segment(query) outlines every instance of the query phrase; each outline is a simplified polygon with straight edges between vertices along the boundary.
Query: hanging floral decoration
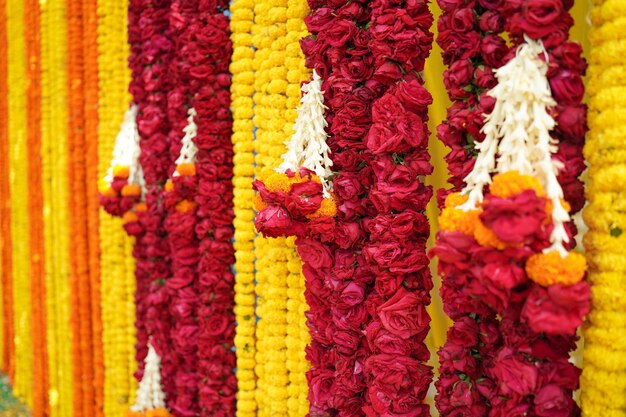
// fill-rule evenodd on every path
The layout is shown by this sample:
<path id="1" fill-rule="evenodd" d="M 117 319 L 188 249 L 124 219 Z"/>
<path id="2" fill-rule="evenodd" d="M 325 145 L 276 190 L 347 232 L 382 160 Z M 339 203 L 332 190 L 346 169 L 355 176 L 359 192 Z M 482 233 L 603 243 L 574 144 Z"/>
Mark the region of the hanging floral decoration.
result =
<path id="1" fill-rule="evenodd" d="M 259 192 L 255 205 L 258 213 L 254 221 L 258 231 L 268 237 L 275 237 L 292 235 L 303 236 L 311 233 L 307 226 L 311 220 L 324 217 L 334 217 L 337 213 L 336 205 L 331 193 L 332 184 L 330 181 L 332 161 L 329 156 L 330 150 L 326 142 L 326 131 L 327 123 L 324 117 L 324 96 L 321 90 L 322 80 L 315 71 L 311 80 L 302 86 L 302 98 L 294 128 L 294 133 L 287 145 L 287 152 L 282 156 L 283 160 L 282 164 L 276 168 L 277 173 L 269 176 L 265 181 L 255 180 L 253 184 L 254 189 Z"/>
<path id="2" fill-rule="evenodd" d="M 143 173 L 139 160 L 140 153 L 139 138 L 136 121 L 137 115 L 137 105 L 132 105 L 126 112 L 121 128 L 116 138 L 112 158 L 106 175 L 102 180 L 100 186 L 100 202 L 102 206 L 109 214 L 123 217 L 126 223 L 125 227 L 129 233 L 135 235 L 141 231 L 137 230 L 138 214 L 146 211 L 146 206 L 144 202 L 146 189 Z"/>
<path id="3" fill-rule="evenodd" d="M 471 415 L 572 414 L 580 412 L 571 395 L 578 386 L 579 369 L 567 360 L 577 341 L 576 331 L 589 310 L 589 285 L 584 281 L 586 264 L 583 255 L 573 252 L 575 229 L 570 216 L 582 206 L 582 191 L 578 177 L 584 167 L 580 153 L 585 131 L 581 77 L 585 68 L 580 46 L 567 40 L 567 31 L 572 24 L 565 2 L 553 2 L 545 17 L 534 1 L 524 6 L 516 4 L 490 4 L 480 11 L 478 22 L 468 21 L 468 34 L 458 33 L 460 26 L 451 26 L 439 36 L 449 65 L 445 80 L 451 98 L 455 101 L 438 133 L 445 144 L 452 144 L 453 150 L 448 157 L 455 192 L 440 194 L 446 200 L 439 219 L 440 232 L 433 252 L 439 259 L 439 271 L 443 278 L 442 294 L 445 312 L 455 321 L 439 354 L 441 376 L 437 383 L 437 406 L 442 417 L 465 412 Z M 472 12 L 474 5 L 445 4 L 443 21 L 459 13 Z M 477 51 L 487 63 L 489 52 L 498 51 L 494 65 L 472 67 Z M 514 46 L 509 50 L 504 41 L 491 37 L 503 29 L 508 31 Z M 475 41 L 460 44 L 458 40 L 467 35 L 475 36 Z M 475 100 L 473 93 L 478 95 L 477 106 L 464 102 L 463 96 L 469 94 L 468 101 Z M 471 49 L 478 42 L 481 49 Z"/>
<path id="4" fill-rule="evenodd" d="M 148 344 L 148 352 L 144 361 L 144 368 L 143 375 L 138 387 L 135 402 L 126 415 L 128 417 L 171 417 L 165 406 L 165 394 L 162 388 L 160 371 L 161 359 L 150 342 Z"/>

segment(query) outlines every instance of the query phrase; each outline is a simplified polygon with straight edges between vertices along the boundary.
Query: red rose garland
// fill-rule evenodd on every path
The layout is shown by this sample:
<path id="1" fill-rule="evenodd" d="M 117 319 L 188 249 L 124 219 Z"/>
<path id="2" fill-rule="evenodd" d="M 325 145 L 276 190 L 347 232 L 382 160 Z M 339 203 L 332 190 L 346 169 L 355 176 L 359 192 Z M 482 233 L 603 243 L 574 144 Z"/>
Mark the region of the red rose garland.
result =
<path id="1" fill-rule="evenodd" d="M 578 386 L 579 370 L 569 362 L 569 352 L 575 348 L 575 332 L 589 308 L 589 287 L 584 281 L 571 280 L 569 273 L 556 276 L 558 268 L 545 272 L 533 259 L 534 253 L 549 246 L 550 220 L 540 185 L 534 187 L 522 176 L 499 174 L 483 202 L 479 221 L 470 211 L 459 218 L 453 208 L 464 201 L 459 195 L 449 196 L 440 221 L 441 230 L 434 252 L 439 258 L 439 270 L 444 278 L 442 294 L 446 311 L 456 322 L 449 332 L 446 344 L 440 352 L 441 377 L 437 384 L 437 405 L 441 415 L 479 415 L 500 416 L 523 415 L 578 415 L 580 411 L 572 399 L 572 393 Z M 449 39 L 474 39 L 476 35 L 466 35 L 469 30 L 486 39 L 484 21 L 504 21 L 515 47 L 524 41 L 523 35 L 542 40 L 549 64 L 547 76 L 556 104 L 551 114 L 558 124 L 550 133 L 559 141 L 554 160 L 566 162 L 557 177 L 573 214 L 583 205 L 582 184 L 577 177 L 584 168 L 581 153 L 585 130 L 585 107 L 581 103 L 583 88 L 581 77 L 586 65 L 580 57 L 581 47 L 566 39 L 572 20 L 567 12 L 572 3 L 559 1 L 487 2 L 441 1 L 445 30 L 440 39 L 449 68 L 445 82 L 451 98 L 457 100 L 449 112 L 449 121 L 439 128 L 439 137 L 454 150 L 449 157 L 452 184 L 459 190 L 463 179 L 473 167 L 472 155 L 462 148 L 473 150 L 474 141 L 482 142 L 484 135 L 476 136 L 482 124 L 481 113 L 491 111 L 494 99 L 480 100 L 477 106 L 485 109 L 475 113 L 476 107 L 464 94 L 481 94 L 477 80 L 486 73 L 475 51 L 470 58 L 476 67 L 471 77 L 466 61 L 455 61 L 460 46 L 469 44 Z M 553 260 L 564 272 L 579 268 L 576 257 L 559 258 Z M 522 193 L 505 191 L 516 181 L 521 184 Z M 571 222 L 565 226 L 570 237 L 576 232 Z M 482 58 L 486 62 L 485 50 L 481 48 Z M 459 18 L 477 16 L 477 20 Z M 512 247 L 507 242 L 520 242 Z M 572 238 L 566 249 L 574 245 Z M 513 48 L 506 58 L 512 58 Z"/>
<path id="2" fill-rule="evenodd" d="M 223 12 L 227 5 L 206 3 L 198 1 L 189 2 L 173 1 L 170 20 L 176 55 L 169 69 L 177 85 L 169 94 L 168 116 L 172 127 L 170 134 L 172 157 L 177 158 L 175 171 L 166 185 L 165 203 L 169 212 L 166 224 L 173 256 L 174 276 L 166 283 L 172 295 L 170 309 L 174 322 L 172 337 L 178 364 L 176 379 L 176 402 L 171 405 L 176 415 L 187 416 L 199 415 L 222 416 L 234 415 L 234 401 L 236 393 L 235 355 L 232 350 L 234 334 L 233 295 L 233 276 L 230 266 L 234 261 L 232 219 L 232 159 L 230 101 L 228 65 L 230 61 L 229 21 Z"/>
<path id="3" fill-rule="evenodd" d="M 170 178 L 165 187 L 164 204 L 167 210 L 167 216 L 164 225 L 167 230 L 172 262 L 172 277 L 165 282 L 169 298 L 169 311 L 171 318 L 171 334 L 172 352 L 176 365 L 174 382 L 176 395 L 176 401 L 168 403 L 175 416 L 191 417 L 199 414 L 199 406 L 197 401 L 199 380 L 197 373 L 197 343 L 198 325 L 197 314 L 198 302 L 196 266 L 199 260 L 198 249 L 198 242 L 195 236 L 196 216 L 193 200 L 197 183 L 194 173 L 195 166 L 188 167 L 187 172 L 181 167 L 176 166 L 176 173 L 169 172 Z M 194 91 L 191 86 L 189 70 L 191 68 L 189 51 L 191 23 L 193 15 L 197 13 L 197 2 L 172 0 L 169 18 L 170 35 L 173 47 L 173 55 L 168 68 L 172 83 L 172 89 L 167 92 L 167 113 L 170 129 L 168 136 L 170 144 L 169 152 L 171 160 L 177 160 L 181 151 L 181 142 L 187 122 L 187 109 L 193 106 Z"/>
<path id="4" fill-rule="evenodd" d="M 165 208 L 161 203 L 163 188 L 171 162 L 167 135 L 169 128 L 166 117 L 167 107 L 167 92 L 169 88 L 168 63 L 171 58 L 168 17 L 170 1 L 146 1 L 132 0 L 129 4 L 129 41 L 132 49 L 129 61 L 132 77 L 129 89 L 138 107 L 137 124 L 140 137 L 141 156 L 140 160 L 147 188 L 146 201 L 147 211 L 139 216 L 139 222 L 144 232 L 136 244 L 134 254 L 138 257 L 136 262 L 138 329 L 147 329 L 138 333 L 138 358 L 140 365 L 146 353 L 148 335 L 162 360 L 161 370 L 163 387 L 169 404 L 175 402 L 174 375 L 176 366 L 169 343 L 170 319 L 167 308 L 168 296 L 164 285 L 171 273 L 168 238 L 163 225 L 165 217 Z"/>
<path id="5" fill-rule="evenodd" d="M 260 230 L 276 234 L 295 233 L 306 279 L 306 297 L 310 308 L 307 321 L 313 339 L 306 353 L 312 365 L 308 375 L 312 416 L 331 415 L 428 415 L 428 406 L 422 403 L 433 373 L 424 363 L 430 355 L 423 342 L 431 320 L 425 310 L 432 284 L 424 249 L 429 227 L 423 212 L 432 192 L 417 178 L 431 172 L 427 150 L 427 106 L 433 101 L 419 78 L 432 41 L 429 29 L 433 19 L 425 2 L 374 1 L 364 4 L 309 1 L 313 13 L 305 20 L 312 36 L 301 41 L 308 64 L 322 77 L 329 137 L 327 142 L 332 152 L 334 197 L 337 207 L 337 217 L 333 219 L 334 208 L 324 206 L 321 185 L 308 169 L 287 173 L 289 189 L 277 189 L 270 184 L 255 183 L 263 201 L 257 222 Z"/>
<path id="6" fill-rule="evenodd" d="M 233 234 L 233 148 L 231 140 L 232 129 L 230 85 L 231 79 L 229 68 L 232 52 L 232 44 L 230 38 L 229 19 L 224 13 L 228 6 L 228 1 L 221 0 L 216 3 L 200 1 L 194 23 L 189 50 L 196 60 L 190 71 L 192 88 L 195 82 L 199 84 L 194 103 L 198 133 L 194 140 L 197 149 L 197 177 L 198 185 L 195 201 L 197 205 L 197 224 L 195 230 L 200 258 L 197 267 L 198 280 L 196 288 L 199 294 L 197 342 L 200 416 L 234 416 L 237 382 L 234 372 L 237 358 L 233 349 L 235 332 L 234 299 L 234 276 L 231 266 L 234 262 Z"/>

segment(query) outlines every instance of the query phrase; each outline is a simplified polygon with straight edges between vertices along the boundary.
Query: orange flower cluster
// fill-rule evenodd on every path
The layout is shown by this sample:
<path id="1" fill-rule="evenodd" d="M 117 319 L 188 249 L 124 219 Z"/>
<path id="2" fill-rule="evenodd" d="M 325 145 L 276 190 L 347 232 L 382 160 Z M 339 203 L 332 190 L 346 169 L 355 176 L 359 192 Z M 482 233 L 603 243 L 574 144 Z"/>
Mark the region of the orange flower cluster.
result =
<path id="1" fill-rule="evenodd" d="M 439 218 L 439 227 L 444 232 L 459 232 L 473 237 L 481 246 L 493 247 L 500 250 L 510 247 L 519 246 L 519 244 L 506 242 L 498 238 L 492 229 L 486 226 L 481 219 L 482 207 L 472 210 L 464 211 L 458 208 L 467 201 L 468 197 L 459 193 L 452 193 L 446 199 L 444 208 Z M 573 285 L 583 280 L 586 269 L 586 262 L 584 256 L 576 253 L 570 253 L 564 258 L 557 252 L 548 252 L 531 255 L 526 264 L 526 271 L 530 279 L 543 286 L 548 286 L 560 283 L 564 285 Z M 528 190 L 533 190 L 538 197 L 545 197 L 546 193 L 538 180 L 534 177 L 520 174 L 516 171 L 510 171 L 505 173 L 494 176 L 489 192 L 492 196 L 502 198 L 512 198 Z M 546 223 L 550 222 L 552 210 L 552 203 L 546 199 L 545 209 L 547 218 Z M 566 210 L 569 210 L 569 206 L 566 202 L 562 202 Z"/>

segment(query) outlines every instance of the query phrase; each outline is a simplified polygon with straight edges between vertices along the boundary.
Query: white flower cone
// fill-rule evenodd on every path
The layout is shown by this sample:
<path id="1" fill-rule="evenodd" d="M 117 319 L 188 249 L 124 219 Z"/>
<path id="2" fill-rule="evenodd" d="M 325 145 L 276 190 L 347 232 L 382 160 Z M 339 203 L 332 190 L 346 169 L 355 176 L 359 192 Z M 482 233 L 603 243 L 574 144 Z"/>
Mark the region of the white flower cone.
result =
<path id="1" fill-rule="evenodd" d="M 557 250 L 562 256 L 566 256 L 564 245 L 569 239 L 563 224 L 571 219 L 561 202 L 563 195 L 562 189 L 557 179 L 559 164 L 552 160 L 552 155 L 556 150 L 556 145 L 549 132 L 557 125 L 548 110 L 556 105 L 551 93 L 546 74 L 549 65 L 539 57 L 545 51 L 541 43 L 525 37 L 525 42 L 518 47 L 515 57 L 495 72 L 499 83 L 487 93 L 497 101 L 491 114 L 485 116 L 485 124 L 483 128 L 485 139 L 475 147 L 479 152 L 473 171 L 464 179 L 467 185 L 462 193 L 469 194 L 468 201 L 459 208 L 466 210 L 474 210 L 483 199 L 483 187 L 491 182 L 491 173 L 502 173 L 515 170 L 524 175 L 536 176 L 541 182 L 553 205 L 552 218 L 554 228 L 550 238 L 552 245 L 546 251 Z"/>
<path id="2" fill-rule="evenodd" d="M 329 156 L 330 150 L 326 142 L 326 131 L 327 123 L 324 117 L 325 106 L 323 92 L 321 88 L 322 80 L 314 70 L 312 80 L 302 86 L 302 96 L 297 118 L 294 124 L 294 133 L 287 143 L 287 151 L 282 157 L 284 162 L 275 170 L 283 174 L 288 170 L 296 171 L 301 167 L 312 170 L 321 179 L 325 197 L 330 197 L 329 191 L 331 187 L 328 179 L 332 173 L 330 168 L 333 164 Z"/>
<path id="3" fill-rule="evenodd" d="M 161 359 L 154 349 L 150 342 L 148 344 L 148 353 L 144 361 L 145 364 L 143 377 L 139 384 L 135 404 L 131 407 L 131 411 L 143 413 L 148 410 L 159 408 L 165 408 L 165 395 L 162 389 L 161 383 L 160 366 Z"/>
<path id="4" fill-rule="evenodd" d="M 194 108 L 190 108 L 188 111 L 188 117 L 187 119 L 188 123 L 183 130 L 185 134 L 182 140 L 182 145 L 179 156 L 175 162 L 177 166 L 186 163 L 195 163 L 198 150 L 194 140 L 197 135 L 197 126 L 195 123 L 194 118 L 197 114 Z M 176 171 L 173 175 L 177 176 L 179 175 Z"/>

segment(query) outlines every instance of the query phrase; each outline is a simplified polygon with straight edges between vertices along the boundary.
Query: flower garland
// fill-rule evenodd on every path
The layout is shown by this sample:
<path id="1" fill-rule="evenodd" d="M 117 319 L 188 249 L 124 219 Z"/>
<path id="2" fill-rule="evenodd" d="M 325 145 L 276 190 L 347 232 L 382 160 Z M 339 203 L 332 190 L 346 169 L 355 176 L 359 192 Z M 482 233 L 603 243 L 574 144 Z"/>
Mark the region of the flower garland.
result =
<path id="1" fill-rule="evenodd" d="M 29 248 L 28 241 L 25 237 L 29 235 L 28 220 L 28 162 L 25 157 L 27 142 L 26 129 L 26 80 L 24 76 L 26 69 L 26 61 L 24 27 L 24 5 L 22 1 L 13 1 L 9 0 L 6 5 L 7 56 L 8 68 L 7 78 L 8 90 L 7 100 L 9 117 L 8 126 L 9 166 L 16 175 L 11 178 L 10 187 L 11 197 L 10 228 L 12 247 L 12 277 L 15 356 L 15 369 L 13 383 L 13 389 L 16 396 L 31 407 L 33 403 L 32 391 L 33 363 L 31 319 L 31 310 L 23 307 L 31 304 Z"/>
<path id="2" fill-rule="evenodd" d="M 129 89 L 137 106 L 137 126 L 140 138 L 141 153 L 139 158 L 146 184 L 146 211 L 138 218 L 141 234 L 132 253 L 137 260 L 136 271 L 137 291 L 136 295 L 138 331 L 137 336 L 137 360 L 141 364 L 147 353 L 147 338 L 149 334 L 155 349 L 162 359 L 161 373 L 167 404 L 176 403 L 176 394 L 174 376 L 177 368 L 170 341 L 170 317 L 167 307 L 169 295 L 165 284 L 171 273 L 169 243 L 164 226 L 166 211 L 160 201 L 163 195 L 163 187 L 171 169 L 168 134 L 170 128 L 167 119 L 167 95 L 172 81 L 168 75 L 168 66 L 172 56 L 171 41 L 169 37 L 169 24 L 170 2 L 143 1 L 133 0 L 129 2 L 129 42 L 131 46 L 131 55 L 129 60 L 132 76 Z M 152 31 L 142 31 L 141 27 L 150 27 Z M 142 374 L 141 368 L 136 377 L 141 378 Z"/>
<path id="3" fill-rule="evenodd" d="M 68 210 L 69 186 L 66 175 L 68 167 L 67 116 L 68 79 L 67 74 L 67 15 L 66 5 L 63 0 L 52 0 L 40 5 L 41 39 L 42 130 L 41 147 L 42 159 L 44 208 L 50 212 L 50 216 L 46 219 L 44 232 L 45 246 L 46 288 L 52 296 L 47 298 L 48 365 L 50 406 L 50 412 L 53 417 L 69 417 L 73 414 L 74 395 L 73 364 L 71 342 L 67 336 L 71 334 L 70 322 L 69 249 L 69 214 Z"/>
<path id="4" fill-rule="evenodd" d="M 69 212 L 69 231 L 73 237 L 72 250 L 70 254 L 69 283 L 70 291 L 69 295 L 71 312 L 70 326 L 73 334 L 72 345 L 73 366 L 72 370 L 74 380 L 79 381 L 83 378 L 94 381 L 94 370 L 92 354 L 91 301 L 91 291 L 89 287 L 89 277 L 87 227 L 88 214 L 86 200 L 86 165 L 85 161 L 86 147 L 84 132 L 85 114 L 83 69 L 84 65 L 83 50 L 83 12 L 81 3 L 68 2 L 67 9 L 68 60 L 67 64 L 68 94 L 67 101 L 68 123 L 67 127 Z M 74 384 L 73 405 L 75 414 L 94 414 L 94 384 Z"/>
<path id="5" fill-rule="evenodd" d="M 290 257 L 297 256 L 284 237 L 270 241 L 258 234 L 255 240 L 257 315 L 258 321 L 256 331 L 257 347 L 256 362 L 257 387 L 255 392 L 259 416 L 286 416 L 288 411 L 287 407 L 289 375 L 286 365 L 286 355 L 287 323 L 286 318 L 289 269 L 288 264 Z M 287 86 L 286 45 L 286 14 L 287 0 L 272 1 L 264 0 L 255 3 L 254 12 L 255 21 L 252 30 L 252 43 L 255 47 L 254 60 L 255 77 L 254 112 L 256 164 L 254 173 L 256 178 L 267 178 L 276 166 L 284 150 L 287 101 L 286 90 Z"/>
<path id="6" fill-rule="evenodd" d="M 234 341 L 237 358 L 237 380 L 238 386 L 236 406 L 236 414 L 241 417 L 256 417 L 257 404 L 255 397 L 256 386 L 255 367 L 256 343 L 255 334 L 256 326 L 255 303 L 255 281 L 254 226 L 251 220 L 254 216 L 252 204 L 254 193 L 252 186 L 254 167 L 253 99 L 254 87 L 253 59 L 254 53 L 250 31 L 254 20 L 254 2 L 250 0 L 234 0 L 230 6 L 231 18 L 230 22 L 231 38 L 233 46 L 232 62 L 229 69 L 232 74 L 231 95 L 231 103 L 233 122 L 233 131 L 232 138 L 234 155 L 233 164 L 234 247 L 235 251 L 235 305 L 236 335 Z"/>
<path id="7" fill-rule="evenodd" d="M 86 205 L 87 217 L 86 222 L 87 244 L 88 248 L 87 257 L 87 267 L 89 272 L 90 324 L 92 335 L 91 349 L 94 377 L 94 402 L 90 411 L 95 417 L 103 417 L 104 387 L 104 355 L 102 343 L 102 331 L 100 263 L 99 204 L 97 183 L 98 175 L 98 141 L 86 140 L 85 149 L 85 189 L 87 194 Z M 94 0 L 82 2 L 83 8 L 82 22 L 83 28 L 83 49 L 84 65 L 83 69 L 84 93 L 84 126 L 85 138 L 98 137 L 98 129 L 100 124 L 98 107 L 99 97 L 98 47 L 98 1 Z"/>
<path id="8" fill-rule="evenodd" d="M 122 228 L 123 220 L 109 215 L 101 211 L 99 221 L 100 240 L 99 244 L 101 265 L 100 276 L 100 285 L 91 290 L 99 289 L 102 323 L 102 346 L 104 353 L 104 371 L 103 414 L 121 416 L 133 401 L 137 384 L 133 375 L 137 366 L 135 359 L 135 314 L 134 293 L 136 288 L 134 272 L 135 268 L 132 252 L 132 239 Z M 101 179 L 106 173 L 110 156 L 113 154 L 113 140 L 116 136 L 122 123 L 121 119 L 128 106 L 130 98 L 126 91 L 130 80 L 130 72 L 126 65 L 128 53 L 127 25 L 128 21 L 128 0 L 106 0 L 98 2 L 98 74 L 100 89 L 98 99 L 98 174 Z M 95 327 L 94 334 L 98 334 Z"/>
<path id="9" fill-rule="evenodd" d="M 11 220 L 11 205 L 9 165 L 10 157 L 8 139 L 0 142 L 0 193 L 3 197 L 4 202 L 0 203 L 0 229 L 3 233 L 3 238 L 0 245 L 0 285 L 2 292 L 2 369 L 9 374 L 10 379 L 14 377 L 15 367 L 14 361 L 15 357 L 15 346 L 14 342 L 15 322 L 13 315 L 12 261 Z M 0 137 L 9 138 L 8 108 L 9 104 L 8 93 L 9 88 L 8 77 L 8 52 L 0 59 L 0 118 Z M 0 26 L 7 28 L 7 13 L 6 0 L 1 0 L 0 5 Z M 8 51 L 8 32 L 5 30 L 0 32 L 0 49 Z"/>
<path id="10" fill-rule="evenodd" d="M 451 98 L 457 100 L 450 110 L 448 122 L 440 127 L 439 133 L 444 143 L 467 149 L 451 159 L 452 184 L 460 189 L 459 176 L 467 168 L 465 195 L 449 194 L 439 220 L 441 231 L 434 252 L 439 258 L 439 270 L 444 278 L 442 293 L 445 311 L 456 321 L 440 354 L 442 376 L 438 382 L 437 406 L 443 416 L 466 411 L 478 416 L 486 412 L 499 414 L 560 412 L 570 416 L 578 410 L 571 396 L 578 385 L 578 369 L 568 362 L 569 353 L 575 346 L 575 332 L 588 308 L 589 288 L 583 279 L 585 264 L 582 256 L 566 252 L 573 247 L 573 225 L 568 223 L 570 204 L 574 213 L 582 207 L 581 184 L 577 177 L 582 170 L 580 151 L 585 129 L 580 75 L 586 66 L 580 57 L 581 47 L 567 40 L 567 32 L 572 22 L 565 5 L 555 1 L 545 14 L 536 1 L 523 5 L 490 5 L 477 21 L 473 20 L 473 6 L 447 5 L 442 18 L 451 30 L 442 32 L 444 58 L 454 56 L 459 44 L 471 45 L 468 55 L 448 61 L 447 86 Z M 504 48 L 498 54 L 501 64 L 510 59 L 509 63 L 493 73 L 501 81 L 485 95 L 478 81 L 484 73 L 480 60 L 496 49 L 483 46 L 490 33 L 484 26 L 488 21 L 494 23 L 501 19 L 513 39 L 515 56 Z M 480 94 L 478 108 L 484 109 L 468 123 L 462 121 L 477 109 L 470 104 L 466 111 L 463 94 Z M 538 378 L 547 372 L 555 372 L 562 377 Z M 489 192 L 483 199 L 483 186 L 490 183 Z M 466 16 L 465 27 L 455 17 Z M 492 46 L 504 43 L 493 39 Z M 483 126 L 482 113 L 488 113 Z M 500 173 L 491 179 L 491 172 Z"/>
<path id="11" fill-rule="evenodd" d="M 281 192 L 293 199 L 301 214 L 327 206 L 320 217 L 310 219 L 304 228 L 296 228 L 298 250 L 304 263 L 304 274 L 307 279 L 308 323 L 312 341 L 307 354 L 312 366 L 308 374 L 311 415 L 364 414 L 372 416 L 412 411 L 413 415 L 428 415 L 428 405 L 422 404 L 433 373 L 424 363 L 430 355 L 423 342 L 430 322 L 425 309 L 432 284 L 424 251 L 428 228 L 423 212 L 431 191 L 417 177 L 431 172 L 426 151 L 426 109 L 432 100 L 419 78 L 433 37 L 428 31 L 433 18 L 424 2 L 406 4 L 375 2 L 362 5 L 353 3 L 341 7 L 321 2 L 306 21 L 312 36 L 301 42 L 308 63 L 322 77 L 329 134 L 328 143 L 334 170 L 332 199 L 324 199 L 322 182 L 302 167 L 297 173 L 286 172 L 295 181 Z M 269 223 L 296 220 L 277 216 Z M 333 200 L 337 200 L 337 219 L 333 217 Z M 297 190 L 303 187 L 312 189 L 299 194 Z"/>
<path id="12" fill-rule="evenodd" d="M 39 5 L 37 1 L 30 0 L 25 3 L 25 25 L 30 29 L 25 32 L 26 40 L 26 52 L 29 64 L 26 68 L 27 86 L 27 119 L 29 123 L 27 131 L 28 186 L 29 190 L 28 203 L 30 259 L 33 356 L 33 405 L 32 412 L 35 417 L 40 417 L 44 416 L 48 401 L 46 335 L 45 305 L 46 299 L 44 253 L 44 231 L 43 199 L 40 191 L 42 187 L 42 174 L 37 162 L 41 161 L 41 122 L 40 43 Z"/>
<path id="13" fill-rule="evenodd" d="M 197 216 L 196 238 L 199 242 L 198 251 L 200 257 L 196 272 L 199 278 L 196 289 L 199 295 L 198 315 L 198 367 L 200 416 L 222 415 L 234 417 L 237 380 L 235 375 L 236 357 L 233 348 L 235 335 L 234 294 L 235 279 L 231 266 L 234 262 L 233 233 L 233 146 L 231 140 L 232 128 L 229 66 L 232 55 L 228 16 L 224 14 L 229 2 L 219 1 L 213 4 L 200 2 L 196 24 L 198 29 L 194 32 L 192 48 L 204 57 L 190 73 L 193 82 L 200 85 L 195 97 L 194 106 L 196 113 L 197 135 L 193 140 L 197 149 L 196 162 L 198 187 L 194 200 L 198 207 Z"/>
<path id="14" fill-rule="evenodd" d="M 589 175 L 590 183 L 588 190 L 589 203 L 584 212 L 584 217 L 589 229 L 584 241 L 590 266 L 589 279 L 592 285 L 592 308 L 585 331 L 584 367 L 581 379 L 583 416 L 626 416 L 626 403 L 624 393 L 626 389 L 626 370 L 624 366 L 626 323 L 624 312 L 626 297 L 623 274 L 624 268 L 623 230 L 626 226 L 622 220 L 623 192 L 624 179 L 622 142 L 623 133 L 621 112 L 625 105 L 621 95 L 624 90 L 623 56 L 618 52 L 625 36 L 620 29 L 625 3 L 621 1 L 597 2 L 592 14 L 591 53 L 588 83 L 590 132 L 584 153 L 590 165 Z"/>
<path id="15" fill-rule="evenodd" d="M 148 342 L 148 352 L 145 359 L 144 370 L 143 376 L 138 388 L 135 402 L 127 416 L 132 417 L 171 417 L 165 406 L 165 395 L 162 389 L 161 382 L 160 367 L 161 359 L 155 351 L 152 345 Z"/>
<path id="16" fill-rule="evenodd" d="M 197 190 L 195 147 L 193 140 L 197 134 L 197 126 L 194 121 L 196 113 L 192 106 L 199 83 L 193 83 L 192 72 L 200 62 L 193 56 L 195 52 L 194 33 L 198 31 L 199 1 L 184 2 L 175 0 L 171 2 L 170 32 L 173 48 L 173 55 L 168 69 L 172 79 L 176 81 L 168 95 L 167 113 L 170 129 L 168 136 L 170 147 L 170 158 L 175 160 L 175 171 L 170 175 L 165 187 L 164 204 L 167 210 L 167 216 L 164 225 L 168 233 L 173 273 L 166 284 L 170 299 L 172 350 L 177 364 L 175 378 L 176 402 L 170 402 L 170 407 L 177 415 L 188 416 L 198 415 L 200 411 L 198 396 L 200 382 L 198 356 L 199 308 L 198 277 L 195 269 L 199 260 L 198 243 L 194 231 L 197 225 L 196 205 L 193 200 Z"/>

